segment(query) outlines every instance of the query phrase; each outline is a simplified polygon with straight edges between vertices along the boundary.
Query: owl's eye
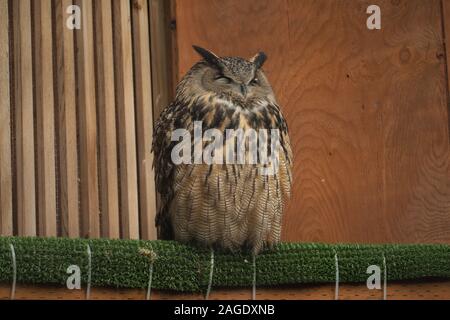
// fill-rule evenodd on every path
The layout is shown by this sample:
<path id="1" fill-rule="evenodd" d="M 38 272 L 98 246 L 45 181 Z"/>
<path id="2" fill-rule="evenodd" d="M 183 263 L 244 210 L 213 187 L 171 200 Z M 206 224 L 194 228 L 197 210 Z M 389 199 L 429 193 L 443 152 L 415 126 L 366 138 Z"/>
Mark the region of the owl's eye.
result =
<path id="1" fill-rule="evenodd" d="M 231 79 L 227 77 L 222 75 L 219 75 L 214 78 L 215 81 L 223 84 L 227 84 L 231 83 L 232 80 Z"/>
<path id="2" fill-rule="evenodd" d="M 258 85 L 259 83 L 259 79 L 256 77 L 252 79 L 250 83 L 250 85 Z"/>

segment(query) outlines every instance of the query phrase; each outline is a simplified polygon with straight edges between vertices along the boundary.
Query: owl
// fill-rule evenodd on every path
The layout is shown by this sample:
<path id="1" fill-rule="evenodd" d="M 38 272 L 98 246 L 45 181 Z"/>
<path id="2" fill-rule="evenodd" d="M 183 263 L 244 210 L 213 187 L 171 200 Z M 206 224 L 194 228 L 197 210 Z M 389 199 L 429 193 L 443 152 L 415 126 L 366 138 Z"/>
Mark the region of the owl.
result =
<path id="1" fill-rule="evenodd" d="M 261 51 L 249 60 L 237 57 L 221 57 L 210 51 L 197 46 L 193 46 L 202 59 L 191 68 L 177 85 L 175 100 L 163 110 L 155 126 L 152 146 L 157 190 L 160 195 L 160 206 L 155 220 L 159 239 L 171 240 L 200 245 L 204 247 L 234 252 L 245 251 L 257 254 L 263 249 L 270 248 L 280 240 L 283 210 L 291 192 L 292 176 L 292 155 L 287 124 L 281 112 L 270 84 L 261 68 L 268 57 Z M 214 160 L 205 161 L 206 149 Z M 267 153 L 259 152 L 265 145 Z M 185 147 L 179 148 L 182 139 Z M 240 133 L 234 135 L 228 132 Z"/>

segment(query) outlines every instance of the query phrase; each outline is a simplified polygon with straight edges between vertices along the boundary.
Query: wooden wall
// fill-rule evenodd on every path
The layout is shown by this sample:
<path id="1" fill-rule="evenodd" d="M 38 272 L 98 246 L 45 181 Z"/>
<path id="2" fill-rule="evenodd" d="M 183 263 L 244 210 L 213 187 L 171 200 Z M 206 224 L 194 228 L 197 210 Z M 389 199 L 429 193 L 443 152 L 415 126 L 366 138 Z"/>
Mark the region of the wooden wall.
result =
<path id="1" fill-rule="evenodd" d="M 136 238 L 154 239 L 155 191 L 150 149 L 153 129 L 149 9 L 147 0 L 121 1 L 99 0 L 40 0 L 0 0 L 0 235 Z M 81 7 L 81 30 L 71 30 L 65 25 L 69 16 L 68 7 L 73 4 Z"/>
<path id="2" fill-rule="evenodd" d="M 178 78 L 182 76 L 199 58 L 190 46 L 194 44 L 211 49 L 220 55 L 250 56 L 263 49 L 269 56 L 265 69 L 288 121 L 295 158 L 293 196 L 284 218 L 283 240 L 291 241 L 362 242 L 450 242 L 450 167 L 448 74 L 449 54 L 445 50 L 445 36 L 450 44 L 450 3 L 446 0 L 361 0 L 176 0 Z M 381 7 L 382 30 L 368 30 L 366 26 L 366 8 L 373 3 Z"/>

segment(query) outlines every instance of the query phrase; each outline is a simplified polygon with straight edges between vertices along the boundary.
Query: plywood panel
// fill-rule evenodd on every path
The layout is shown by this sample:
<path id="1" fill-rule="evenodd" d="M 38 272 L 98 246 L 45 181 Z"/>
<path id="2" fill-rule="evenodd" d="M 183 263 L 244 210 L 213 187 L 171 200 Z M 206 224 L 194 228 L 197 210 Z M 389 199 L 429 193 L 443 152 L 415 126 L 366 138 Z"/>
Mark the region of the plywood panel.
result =
<path id="1" fill-rule="evenodd" d="M 114 76 L 113 46 L 112 25 L 112 7 L 111 0 L 102 0 L 94 2 L 95 8 L 95 28 L 96 50 L 97 90 L 97 98 L 99 125 L 100 166 L 101 206 L 102 236 L 112 238 L 120 238 L 119 213 L 119 199 L 118 176 L 117 149 L 116 118 Z"/>
<path id="2" fill-rule="evenodd" d="M 153 168 L 153 156 L 151 149 L 153 135 L 152 80 L 150 52 L 149 15 L 148 6 L 148 2 L 144 0 L 136 0 L 133 4 L 133 24 L 134 66 L 136 109 L 137 143 L 138 151 L 139 189 L 140 225 L 141 235 L 141 239 L 156 240 L 155 218 L 156 212 L 156 199 L 155 178 Z"/>
<path id="3" fill-rule="evenodd" d="M 361 4 L 323 1 L 316 4 L 308 1 L 304 13 L 296 2 L 289 2 L 290 42 L 297 50 L 291 50 L 286 58 L 290 65 L 283 85 L 287 99 L 286 108 L 295 156 L 293 202 L 299 205 L 289 207 L 285 221 L 285 239 L 292 240 L 297 238 L 318 241 L 381 242 L 390 240 L 386 226 L 382 221 L 384 212 L 383 157 L 383 121 L 380 105 L 374 105 L 369 99 L 378 99 L 377 85 L 384 85 L 371 75 L 384 65 L 367 70 L 373 62 L 370 56 L 366 57 L 379 42 L 380 33 L 369 33 L 365 24 L 365 7 Z M 296 19 L 303 19 L 304 24 L 300 24 Z M 382 46 L 379 51 L 384 56 L 384 50 Z M 383 14 L 383 21 L 388 18 Z"/>
<path id="4" fill-rule="evenodd" d="M 385 90 L 380 92 L 383 115 L 384 156 L 385 202 L 383 219 L 389 227 L 389 240 L 407 242 L 450 242 L 450 188 L 448 172 L 450 161 L 447 112 L 448 104 L 445 62 L 443 55 L 442 14 L 440 1 L 414 1 L 393 6 L 388 13 L 392 15 L 391 20 L 397 22 L 387 27 L 382 41 L 389 44 L 383 57 L 386 61 L 390 56 L 391 65 L 382 79 Z"/>
<path id="5" fill-rule="evenodd" d="M 204 1 L 176 1 L 178 44 L 179 76 L 183 75 L 200 57 L 190 48 L 193 43 L 211 49 L 221 55 L 250 56 L 260 49 L 269 55 L 265 69 L 288 122 L 295 159 L 293 196 L 284 216 L 283 240 L 291 241 L 365 242 L 450 242 L 450 206 L 448 125 L 445 62 L 442 58 L 443 42 L 440 1 L 378 1 L 382 10 L 382 30 L 368 30 L 366 25 L 368 1 L 331 1 L 325 0 L 281 1 Z"/>
<path id="6" fill-rule="evenodd" d="M 13 6 L 13 14 L 14 18 L 13 23 L 14 55 L 14 86 L 15 90 L 14 94 L 15 124 L 16 174 L 17 178 L 16 189 L 18 234 L 22 236 L 36 236 L 36 205 L 35 182 L 35 160 L 33 106 L 33 76 L 32 53 L 31 26 L 31 6 L 29 0 L 11 2 Z"/>
<path id="7" fill-rule="evenodd" d="M 325 1 L 304 9 L 292 2 L 289 7 L 293 17 L 291 25 L 290 41 L 305 49 L 300 52 L 292 50 L 289 60 L 297 61 L 291 68 L 287 81 L 296 86 L 285 85 L 289 99 L 287 111 L 295 137 L 294 152 L 301 157 L 296 163 L 296 185 L 293 202 L 300 203 L 299 212 L 289 211 L 287 220 L 291 217 L 291 223 L 286 225 L 291 235 L 287 239 L 295 239 L 294 230 L 298 228 L 309 240 L 370 242 L 416 242 L 449 241 L 449 220 L 441 215 L 448 205 L 449 193 L 446 184 L 446 156 L 449 147 L 441 140 L 445 124 L 440 114 L 444 110 L 442 85 L 444 78 L 439 60 L 428 54 L 430 46 L 434 52 L 440 48 L 439 3 L 414 1 L 397 5 L 382 2 L 384 23 L 381 31 L 370 31 L 360 22 L 360 14 L 369 3 L 362 2 L 356 7 L 339 1 L 331 5 Z M 415 177 L 424 170 L 428 171 L 425 181 Z M 422 163 L 426 157 L 436 157 L 429 164 Z M 433 233 L 438 226 L 448 232 Z M 436 153 L 430 149 L 431 144 L 440 150 Z M 417 90 L 422 86 L 436 90 Z M 433 180 L 432 185 L 423 184 Z M 421 165 L 432 166 L 426 169 Z M 316 58 L 320 50 L 320 59 Z"/>
<path id="8" fill-rule="evenodd" d="M 79 237 L 80 233 L 79 222 L 79 206 L 77 148 L 77 127 L 76 104 L 75 69 L 74 42 L 74 31 L 66 27 L 67 9 L 72 4 L 72 0 L 57 0 L 55 3 L 55 22 L 56 74 L 57 93 L 56 94 L 56 109 L 58 120 L 58 137 L 59 181 L 59 208 L 61 231 L 61 236 Z"/>
<path id="9" fill-rule="evenodd" d="M 113 1 L 114 23 L 114 30 L 116 90 L 119 130 L 120 170 L 122 234 L 123 238 L 139 238 L 138 194 L 137 167 L 136 160 L 137 156 L 136 147 L 135 114 L 134 104 L 133 77 L 133 62 L 131 26 L 131 13 L 129 1 Z"/>
<path id="10" fill-rule="evenodd" d="M 53 72 L 52 5 L 50 0 L 42 0 L 32 2 L 33 20 L 34 24 L 33 29 L 34 52 L 35 96 L 36 115 L 37 167 L 38 210 L 39 224 L 38 228 L 40 236 L 57 236 L 56 219 L 56 188 L 55 165 L 55 134 Z"/>
<path id="11" fill-rule="evenodd" d="M 9 14 L 8 0 L 0 0 L 0 43 L 5 45 L 0 46 L 0 234 L 5 235 L 12 235 L 13 231 L 12 185 L 11 149 L 11 119 L 10 110 L 11 106 L 10 101 L 10 78 L 11 80 L 10 69 L 9 30 Z"/>
<path id="12" fill-rule="evenodd" d="M 97 130 L 95 86 L 94 46 L 93 33 L 93 9 L 91 0 L 81 0 L 74 2 L 81 8 L 82 20 L 81 30 L 76 30 L 77 75 L 78 97 L 79 140 L 80 164 L 80 194 L 82 225 L 81 237 L 99 237 L 100 233 L 99 223 L 99 204 L 98 181 L 97 154 Z"/>

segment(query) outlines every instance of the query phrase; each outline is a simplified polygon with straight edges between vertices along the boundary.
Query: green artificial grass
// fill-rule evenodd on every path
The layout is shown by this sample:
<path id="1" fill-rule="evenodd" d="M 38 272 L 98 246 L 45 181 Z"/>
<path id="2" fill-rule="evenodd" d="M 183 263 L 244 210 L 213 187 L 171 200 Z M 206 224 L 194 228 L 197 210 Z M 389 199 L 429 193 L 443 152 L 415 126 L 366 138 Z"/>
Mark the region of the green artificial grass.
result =
<path id="1" fill-rule="evenodd" d="M 208 285 L 211 262 L 211 251 L 180 244 L 170 241 L 112 240 L 104 239 L 32 238 L 10 237 L 0 237 L 0 283 L 11 283 L 13 278 L 12 257 L 10 243 L 14 246 L 16 258 L 18 283 L 39 284 L 56 284 L 65 285 L 68 276 L 67 269 L 70 265 L 77 265 L 81 268 L 83 285 L 88 279 L 88 263 L 87 244 L 92 251 L 91 286 L 140 288 L 146 288 L 148 284 L 150 264 L 153 262 L 152 288 L 195 292 L 204 291 Z M 336 274 L 335 263 L 335 253 L 338 257 L 340 282 L 365 282 L 369 276 L 366 272 L 369 265 L 378 265 L 383 271 L 383 255 L 386 260 L 388 281 L 434 277 L 439 278 L 450 278 L 450 246 L 434 244 L 430 245 L 420 244 L 404 245 L 394 244 L 378 245 L 295 243 L 282 243 L 256 257 L 256 286 L 274 286 L 286 284 L 319 283 L 334 282 Z M 235 254 L 215 252 L 214 262 L 213 287 L 226 287 L 251 286 L 253 282 L 252 256 L 244 254 Z"/>

